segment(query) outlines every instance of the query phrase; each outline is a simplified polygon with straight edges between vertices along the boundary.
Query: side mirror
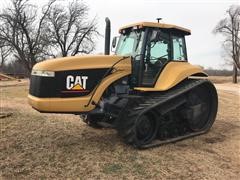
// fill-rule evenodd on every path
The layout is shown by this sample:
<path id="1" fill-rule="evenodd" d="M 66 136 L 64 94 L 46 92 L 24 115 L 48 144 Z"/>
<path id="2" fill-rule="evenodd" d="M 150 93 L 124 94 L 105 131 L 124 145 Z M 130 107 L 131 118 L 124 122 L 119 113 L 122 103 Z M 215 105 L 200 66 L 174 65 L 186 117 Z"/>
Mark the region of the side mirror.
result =
<path id="1" fill-rule="evenodd" d="M 116 48 L 117 42 L 118 37 L 114 37 L 112 41 L 112 48 Z"/>
<path id="2" fill-rule="evenodd" d="M 119 37 L 115 36 L 112 41 L 112 45 L 111 50 L 113 52 L 115 52 L 117 45 L 117 44 Z"/>

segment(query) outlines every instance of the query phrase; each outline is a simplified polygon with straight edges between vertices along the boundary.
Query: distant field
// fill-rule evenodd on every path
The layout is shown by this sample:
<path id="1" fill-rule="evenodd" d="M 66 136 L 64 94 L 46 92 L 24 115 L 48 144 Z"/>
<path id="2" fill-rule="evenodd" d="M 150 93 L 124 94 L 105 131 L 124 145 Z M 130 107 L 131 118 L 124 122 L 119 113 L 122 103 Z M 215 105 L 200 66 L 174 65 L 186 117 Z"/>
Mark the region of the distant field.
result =
<path id="1" fill-rule="evenodd" d="M 209 76 L 208 79 L 212 81 L 214 83 L 231 83 L 232 81 L 232 76 Z M 240 81 L 240 77 L 238 77 L 239 83 Z"/>
<path id="2" fill-rule="evenodd" d="M 100 179 L 198 179 L 239 180 L 240 174 L 239 168 L 240 166 L 240 104 L 239 85 L 231 85 L 231 78 L 219 77 L 210 77 L 210 79 L 221 84 L 216 84 L 219 96 L 219 109 L 216 121 L 209 133 L 179 142 L 166 145 L 156 148 L 145 150 L 137 150 L 123 143 L 117 134 L 115 130 L 107 129 L 94 129 L 89 127 L 81 121 L 79 117 L 74 115 L 42 114 L 34 110 L 28 105 L 26 97 L 28 93 L 28 81 L 16 82 L 0 82 L 0 98 L 1 112 L 13 112 L 12 116 L 5 118 L 0 118 L 0 179 Z"/>

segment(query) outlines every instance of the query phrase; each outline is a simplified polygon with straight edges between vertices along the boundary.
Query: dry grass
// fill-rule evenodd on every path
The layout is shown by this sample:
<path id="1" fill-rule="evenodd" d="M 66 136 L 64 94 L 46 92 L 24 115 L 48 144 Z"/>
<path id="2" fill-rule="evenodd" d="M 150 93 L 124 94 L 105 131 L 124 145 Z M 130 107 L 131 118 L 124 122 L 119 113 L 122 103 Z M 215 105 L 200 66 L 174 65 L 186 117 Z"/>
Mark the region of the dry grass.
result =
<path id="1" fill-rule="evenodd" d="M 1 88 L 1 111 L 9 112 L 13 112 L 12 116 L 0 120 L 1 133 L 0 136 L 0 179 L 44 179 L 48 178 L 67 179 L 65 178 L 80 179 L 185 179 L 239 179 L 240 175 L 239 169 L 240 165 L 240 118 L 239 114 L 240 104 L 238 95 L 229 93 L 226 91 L 219 91 L 220 105 L 217 119 L 211 131 L 207 134 L 190 139 L 156 148 L 140 151 L 128 146 L 123 143 L 114 130 L 104 129 L 93 129 L 87 126 L 79 120 L 78 116 L 68 115 L 41 114 L 32 109 L 27 103 L 26 97 L 28 87 L 26 86 L 15 86 Z"/>
<path id="2" fill-rule="evenodd" d="M 10 80 L 6 81 L 8 80 L 2 81 L 0 79 L 0 87 L 6 87 L 17 86 L 15 85 L 20 86 L 25 86 L 29 83 L 29 79 L 19 79 L 15 80 Z"/>

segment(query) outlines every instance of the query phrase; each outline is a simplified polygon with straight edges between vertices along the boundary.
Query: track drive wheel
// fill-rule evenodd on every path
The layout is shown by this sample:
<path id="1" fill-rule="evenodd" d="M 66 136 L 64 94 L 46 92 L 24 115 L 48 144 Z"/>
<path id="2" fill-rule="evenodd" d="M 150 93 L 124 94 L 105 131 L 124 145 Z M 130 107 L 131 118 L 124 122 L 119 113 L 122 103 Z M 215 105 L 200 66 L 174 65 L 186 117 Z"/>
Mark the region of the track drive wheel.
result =
<path id="1" fill-rule="evenodd" d="M 189 127 L 190 129 L 195 132 L 202 131 L 208 131 L 214 123 L 217 111 L 218 102 L 217 93 L 215 87 L 209 82 L 207 82 L 193 89 L 188 95 L 188 107 L 189 107 L 191 114 L 189 119 L 188 117 Z"/>

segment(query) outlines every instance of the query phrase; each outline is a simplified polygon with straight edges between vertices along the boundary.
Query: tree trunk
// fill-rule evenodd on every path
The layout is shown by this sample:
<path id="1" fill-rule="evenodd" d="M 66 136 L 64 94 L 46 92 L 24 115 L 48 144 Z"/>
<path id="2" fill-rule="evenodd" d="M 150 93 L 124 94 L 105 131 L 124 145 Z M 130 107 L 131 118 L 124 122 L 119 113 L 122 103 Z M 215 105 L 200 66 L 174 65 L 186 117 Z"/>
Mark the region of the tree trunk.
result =
<path id="1" fill-rule="evenodd" d="M 232 75 L 233 79 L 232 78 L 233 82 L 234 83 L 236 84 L 237 82 L 237 77 L 238 73 L 237 68 L 235 64 L 233 64 L 233 77 Z"/>

